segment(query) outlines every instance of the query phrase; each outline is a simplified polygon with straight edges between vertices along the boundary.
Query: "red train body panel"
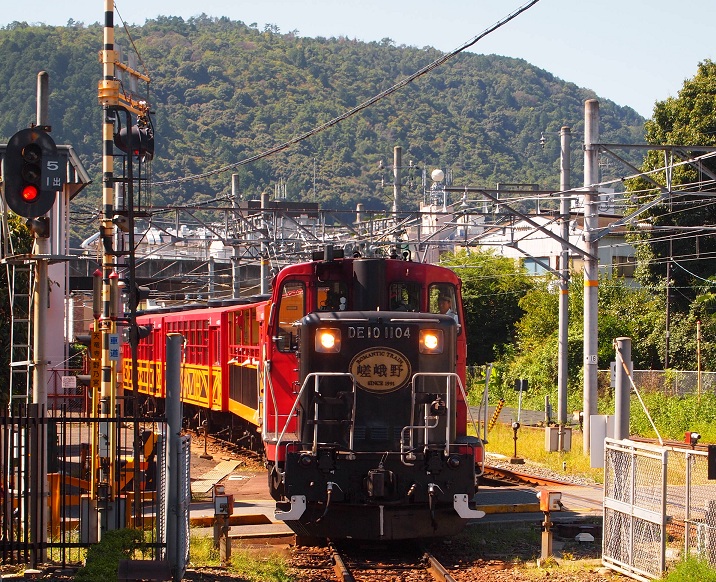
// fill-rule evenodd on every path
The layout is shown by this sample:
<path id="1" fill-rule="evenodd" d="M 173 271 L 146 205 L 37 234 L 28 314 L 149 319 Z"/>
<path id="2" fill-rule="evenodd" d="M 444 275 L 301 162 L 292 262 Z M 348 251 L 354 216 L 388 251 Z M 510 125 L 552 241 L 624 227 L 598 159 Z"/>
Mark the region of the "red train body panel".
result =
<path id="1" fill-rule="evenodd" d="M 482 458 L 482 442 L 467 434 L 465 391 L 466 338 L 460 324 L 463 320 L 459 278 L 452 271 L 437 266 L 383 258 L 342 258 L 328 252 L 325 259 L 286 267 L 274 279 L 271 296 L 229 302 L 223 305 L 168 313 L 146 313 L 137 322 L 152 327 L 149 337 L 140 342 L 137 362 L 139 392 L 155 402 L 166 395 L 164 353 L 167 332 L 185 336 L 181 375 L 185 410 L 239 441 L 260 434 L 267 463 L 271 493 L 277 501 L 277 515 L 299 533 L 311 536 L 395 539 L 454 534 L 467 520 L 481 515 L 470 508 L 476 489 L 476 467 Z M 131 388 L 131 361 L 126 348 L 123 369 L 125 389 Z M 451 310 L 444 314 L 438 311 L 450 302 Z"/>

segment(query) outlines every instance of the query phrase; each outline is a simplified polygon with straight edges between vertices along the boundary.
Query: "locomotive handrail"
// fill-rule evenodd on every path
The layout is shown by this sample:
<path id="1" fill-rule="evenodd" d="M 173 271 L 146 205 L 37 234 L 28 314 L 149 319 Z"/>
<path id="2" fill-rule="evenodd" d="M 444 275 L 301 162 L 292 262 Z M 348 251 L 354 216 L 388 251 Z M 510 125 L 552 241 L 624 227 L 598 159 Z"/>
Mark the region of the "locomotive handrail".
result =
<path id="1" fill-rule="evenodd" d="M 436 422 L 432 425 L 411 425 L 404 427 L 401 431 L 401 440 L 400 444 L 401 450 L 400 458 L 402 463 L 407 466 L 414 466 L 414 463 L 408 462 L 406 453 L 404 449 L 404 434 L 406 430 L 411 431 L 410 437 L 411 442 L 409 451 L 413 449 L 412 440 L 412 430 L 417 429 L 433 429 L 437 427 L 439 423 L 439 420 L 437 416 L 427 416 L 425 420 L 433 420 Z"/>
<path id="2" fill-rule="evenodd" d="M 309 382 L 313 377 L 314 383 L 314 391 L 319 394 L 319 379 L 322 377 L 350 377 L 353 388 L 353 404 L 351 414 L 351 425 L 349 433 L 349 449 L 353 451 L 354 439 L 354 433 L 356 406 L 356 380 L 352 373 L 346 372 L 314 372 L 307 375 L 295 399 L 291 410 L 286 420 L 286 422 L 276 443 L 276 449 L 278 450 L 285 435 L 288 429 L 288 426 L 297 409 L 304 391 L 309 384 Z M 312 448 L 312 452 L 316 454 L 318 442 L 317 436 L 318 425 L 316 424 L 314 428 L 314 436 Z M 316 403 L 316 415 L 318 405 Z"/>
<path id="3" fill-rule="evenodd" d="M 420 377 L 446 378 L 446 394 L 448 410 L 449 411 L 451 402 L 451 391 L 452 385 L 449 379 L 454 378 L 460 384 L 460 379 L 457 373 L 451 372 L 445 372 L 441 373 L 435 372 L 419 372 L 414 374 L 411 383 L 412 398 L 411 415 L 411 424 L 415 426 L 415 412 L 416 380 Z M 451 413 L 446 414 L 445 445 L 445 455 L 449 454 L 451 427 Z M 425 428 L 424 440 L 427 446 L 429 439 L 428 430 L 435 428 L 426 424 L 424 427 L 420 426 L 414 428 Z M 410 448 L 413 449 L 413 433 L 411 429 L 410 436 Z M 403 443 L 401 438 L 401 448 Z"/>
<path id="4" fill-rule="evenodd" d="M 442 377 L 446 378 L 446 395 L 449 407 L 451 402 L 450 395 L 452 384 L 448 381 L 452 378 L 455 379 L 465 402 L 467 411 L 478 439 L 482 444 L 475 420 L 470 409 L 467 405 L 467 395 L 461 379 L 459 375 L 453 372 L 419 372 L 414 375 L 411 382 L 412 399 L 411 414 L 411 426 L 404 427 L 401 433 L 401 460 L 405 465 L 410 465 L 405 459 L 403 432 L 410 429 L 410 437 L 409 448 L 411 451 L 414 447 L 413 438 L 413 430 L 418 429 L 425 429 L 425 444 L 428 444 L 428 431 L 437 427 L 437 423 L 434 425 L 428 425 L 427 420 L 438 417 L 428 416 L 425 417 L 426 425 L 415 425 L 415 411 L 416 379 L 419 377 Z M 451 427 L 451 414 L 447 414 L 446 426 L 445 455 L 449 454 Z"/>
<path id="5" fill-rule="evenodd" d="M 354 432 L 356 408 L 356 380 L 352 373 L 348 372 L 321 372 L 309 374 L 306 379 L 313 375 L 314 381 L 315 393 L 319 395 L 319 381 L 320 377 L 343 377 L 347 376 L 351 379 L 352 385 L 353 402 L 351 412 L 351 421 L 349 433 L 349 450 L 353 452 L 354 438 Z M 319 423 L 314 424 L 314 435 L 312 449 L 313 454 L 317 454 L 318 442 L 318 431 Z M 318 422 L 319 412 L 319 402 L 317 398 L 314 404 L 314 418 Z"/>
<path id="6" fill-rule="evenodd" d="M 278 434 L 279 418 L 279 414 L 278 403 L 276 399 L 276 394 L 274 389 L 271 371 L 272 363 L 270 360 L 265 363 L 264 382 L 264 416 L 266 417 L 264 423 L 264 429 L 268 424 L 268 408 L 266 405 L 266 393 L 269 393 L 273 404 L 274 418 L 274 429 L 273 433 L 275 438 Z"/>

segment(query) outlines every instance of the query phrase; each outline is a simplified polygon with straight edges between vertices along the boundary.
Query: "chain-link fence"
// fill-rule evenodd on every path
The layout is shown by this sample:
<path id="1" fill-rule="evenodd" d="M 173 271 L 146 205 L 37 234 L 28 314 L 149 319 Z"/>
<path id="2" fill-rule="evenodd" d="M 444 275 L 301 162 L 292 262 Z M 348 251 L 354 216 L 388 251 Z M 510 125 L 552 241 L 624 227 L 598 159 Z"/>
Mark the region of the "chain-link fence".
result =
<path id="1" fill-rule="evenodd" d="M 605 452 L 603 562 L 608 566 L 633 578 L 644 581 L 661 578 L 670 565 L 684 556 L 698 556 L 716 567 L 716 482 L 707 480 L 707 452 L 697 450 L 668 448 L 639 443 L 606 439 Z"/>
<path id="2" fill-rule="evenodd" d="M 716 392 L 716 372 L 705 372 L 670 370 L 634 370 L 632 376 L 634 383 L 642 391 L 662 392 L 668 395 L 680 395 Z"/>

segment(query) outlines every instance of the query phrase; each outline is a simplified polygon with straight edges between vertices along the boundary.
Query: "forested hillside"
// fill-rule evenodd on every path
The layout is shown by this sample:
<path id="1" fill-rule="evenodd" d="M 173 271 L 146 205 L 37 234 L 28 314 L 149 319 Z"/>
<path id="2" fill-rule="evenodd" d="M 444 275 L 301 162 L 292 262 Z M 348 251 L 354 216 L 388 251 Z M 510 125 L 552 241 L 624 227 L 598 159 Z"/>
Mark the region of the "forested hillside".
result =
<path id="1" fill-rule="evenodd" d="M 584 100 L 598 96 L 519 59 L 464 53 L 351 118 L 276 155 L 233 170 L 241 176 L 242 197 L 249 199 L 283 181 L 288 200 L 314 200 L 329 208 L 354 208 L 358 200 L 375 209 L 389 207 L 393 146 L 402 145 L 404 166 L 451 168 L 454 184 L 493 187 L 498 182 L 528 182 L 556 188 L 559 181 L 559 139 L 553 135 L 543 150 L 538 142 L 542 131 L 557 131 L 565 123 L 578 133 L 582 127 Z M 396 46 L 389 40 L 367 43 L 341 38 L 302 38 L 296 33 L 282 34 L 271 25 L 262 30 L 239 22 L 202 16 L 188 20 L 165 16 L 128 29 L 152 80 L 149 97 L 155 120 L 157 150 L 151 173 L 155 182 L 206 172 L 253 156 L 325 122 L 380 92 L 439 57 L 435 49 Z M 72 208 L 79 213 L 95 209 L 100 195 L 101 109 L 97 101 L 97 84 L 102 72 L 97 56 L 102 44 L 102 26 L 69 22 L 64 28 L 14 23 L 0 30 L 0 119 L 0 143 L 34 120 L 36 75 L 41 69 L 50 72 L 50 120 L 56 142 L 74 145 L 95 181 L 76 199 Z M 204 179 L 153 187 L 153 204 L 174 204 L 203 201 L 230 193 L 230 171 Z M 604 142 L 642 142 L 644 121 L 635 111 L 601 99 L 601 136 Z M 407 198 L 414 202 L 423 196 L 418 170 Z M 574 150 L 572 183 L 581 183 L 581 157 Z M 116 39 L 126 55 L 131 45 L 124 30 L 117 27 Z M 386 186 L 381 186 L 380 160 L 384 160 Z"/>

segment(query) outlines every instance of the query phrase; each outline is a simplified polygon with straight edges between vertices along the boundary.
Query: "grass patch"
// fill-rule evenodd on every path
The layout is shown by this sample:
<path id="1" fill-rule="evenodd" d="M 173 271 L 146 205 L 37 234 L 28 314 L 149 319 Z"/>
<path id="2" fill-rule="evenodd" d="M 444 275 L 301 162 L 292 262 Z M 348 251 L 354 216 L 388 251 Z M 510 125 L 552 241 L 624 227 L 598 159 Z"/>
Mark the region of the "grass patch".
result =
<path id="1" fill-rule="evenodd" d="M 716 570 L 712 567 L 704 560 L 692 558 L 687 559 L 678 563 L 665 579 L 665 582 L 716 582 Z"/>
<path id="2" fill-rule="evenodd" d="M 120 560 L 132 558 L 144 538 L 141 531 L 129 529 L 120 529 L 103 532 L 101 541 L 97 544 L 92 545 L 87 551 L 87 557 L 85 565 L 79 569 L 74 579 L 77 582 L 95 582 L 101 580 L 116 580 Z"/>
<path id="3" fill-rule="evenodd" d="M 221 565 L 219 549 L 215 547 L 211 536 L 197 535 L 190 535 L 190 548 L 189 553 L 191 567 L 212 567 Z"/>
<path id="4" fill-rule="evenodd" d="M 290 568 L 285 558 L 277 553 L 271 553 L 263 555 L 258 555 L 251 551 L 244 549 L 232 550 L 230 570 L 252 582 L 291 582 L 296 579 L 290 572 Z"/>
<path id="5" fill-rule="evenodd" d="M 544 466 L 556 472 L 562 472 L 587 478 L 599 483 L 603 483 L 603 469 L 591 469 L 589 456 L 584 454 L 583 450 L 582 433 L 572 430 L 571 448 L 570 452 L 547 452 L 545 445 L 545 428 L 539 428 L 523 427 L 518 430 L 517 453 L 519 457 Z M 510 425 L 504 424 L 496 424 L 488 434 L 488 443 L 486 448 L 488 452 L 512 457 L 514 453 L 514 446 L 513 431 Z"/>
<path id="6" fill-rule="evenodd" d="M 240 576 L 248 582 L 292 582 L 296 579 L 290 572 L 290 568 L 286 559 L 277 552 L 260 552 L 239 547 L 232 547 L 231 558 L 226 570 Z M 221 565 L 220 554 L 218 548 L 214 547 L 212 536 L 205 536 L 193 535 L 190 539 L 190 558 L 191 566 L 195 568 L 206 568 L 217 567 Z"/>

